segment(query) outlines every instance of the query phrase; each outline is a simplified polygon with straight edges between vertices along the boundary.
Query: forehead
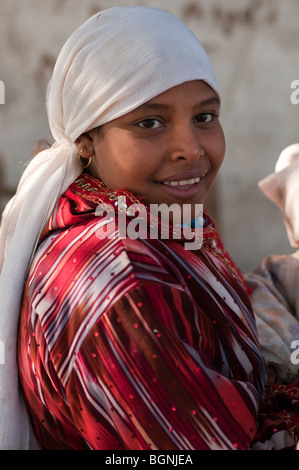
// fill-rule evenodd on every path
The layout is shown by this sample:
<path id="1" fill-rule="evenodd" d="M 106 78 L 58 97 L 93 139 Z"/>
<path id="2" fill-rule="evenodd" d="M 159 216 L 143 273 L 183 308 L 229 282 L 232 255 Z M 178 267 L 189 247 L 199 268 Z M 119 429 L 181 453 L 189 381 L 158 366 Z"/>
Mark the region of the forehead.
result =
<path id="1" fill-rule="evenodd" d="M 145 103 L 131 113 L 141 113 L 145 111 L 166 108 L 170 109 L 174 108 L 177 103 L 193 107 L 213 105 L 220 105 L 220 98 L 212 88 L 206 83 L 203 81 L 198 80 L 187 82 L 172 88 L 158 95 Z"/>

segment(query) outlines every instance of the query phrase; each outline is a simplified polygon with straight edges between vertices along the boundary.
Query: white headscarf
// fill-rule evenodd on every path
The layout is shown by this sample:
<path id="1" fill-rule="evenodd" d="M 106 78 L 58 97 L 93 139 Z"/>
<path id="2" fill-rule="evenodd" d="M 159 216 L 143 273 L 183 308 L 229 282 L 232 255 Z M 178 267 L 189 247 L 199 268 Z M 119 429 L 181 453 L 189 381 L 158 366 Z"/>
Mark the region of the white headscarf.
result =
<path id="1" fill-rule="evenodd" d="M 185 82 L 198 79 L 205 81 L 218 93 L 213 70 L 209 58 L 197 38 L 179 19 L 164 11 L 155 8 L 130 6 L 112 8 L 94 15 L 72 34 L 59 55 L 47 93 L 47 107 L 49 123 L 55 142 L 51 148 L 40 153 L 29 163 L 21 179 L 15 196 L 8 204 L 3 215 L 0 236 L 0 302 L 0 341 L 4 343 L 5 364 L 0 364 L 0 449 L 30 449 L 30 426 L 18 389 L 17 352 L 17 339 L 18 321 L 24 284 L 32 256 L 40 233 L 51 213 L 58 198 L 79 175 L 82 170 L 78 162 L 75 141 L 82 133 L 128 113 L 166 90 Z"/>

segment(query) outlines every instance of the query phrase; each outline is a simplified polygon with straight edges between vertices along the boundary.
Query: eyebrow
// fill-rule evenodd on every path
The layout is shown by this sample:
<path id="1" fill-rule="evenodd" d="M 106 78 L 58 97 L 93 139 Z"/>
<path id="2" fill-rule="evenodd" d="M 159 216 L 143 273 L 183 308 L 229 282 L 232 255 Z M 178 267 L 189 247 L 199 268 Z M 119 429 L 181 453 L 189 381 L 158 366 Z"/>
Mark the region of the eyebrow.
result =
<path id="1" fill-rule="evenodd" d="M 207 105 L 215 104 L 220 105 L 220 98 L 218 96 L 214 96 L 214 97 L 209 98 L 201 102 L 200 105 L 204 106 Z"/>
<path id="2" fill-rule="evenodd" d="M 173 109 L 173 106 L 168 104 L 161 103 L 152 101 L 145 103 L 133 111 L 131 112 L 134 113 L 138 113 L 146 111 L 161 109 L 166 109 L 168 110 Z M 196 104 L 194 107 L 207 106 L 217 104 L 215 105 L 220 105 L 220 101 L 219 97 L 215 96 L 212 97 L 204 100 Z"/>

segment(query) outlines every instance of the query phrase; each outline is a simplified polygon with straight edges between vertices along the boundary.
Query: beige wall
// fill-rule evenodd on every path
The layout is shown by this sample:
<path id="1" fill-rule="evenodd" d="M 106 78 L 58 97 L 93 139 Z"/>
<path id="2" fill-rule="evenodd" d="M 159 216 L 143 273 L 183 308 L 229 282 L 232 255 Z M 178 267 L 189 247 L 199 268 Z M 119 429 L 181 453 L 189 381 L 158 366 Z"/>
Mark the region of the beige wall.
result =
<path id="1" fill-rule="evenodd" d="M 163 8 L 175 14 L 185 21 L 203 42 L 213 61 L 223 99 L 221 120 L 226 134 L 227 154 L 215 190 L 217 209 L 215 213 L 223 239 L 240 268 L 246 271 L 254 268 L 262 256 L 271 253 L 282 253 L 290 250 L 281 215 L 273 205 L 265 199 L 257 187 L 257 182 L 273 170 L 278 155 L 284 147 L 298 140 L 299 107 L 290 102 L 291 82 L 299 78 L 299 0 L 160 0 L 156 1 L 72 0 L 0 0 L 0 79 L 5 86 L 5 104 L 0 104 L 0 158 L 2 180 L 0 186 L 14 190 L 26 162 L 31 158 L 35 142 L 41 138 L 51 139 L 44 106 L 46 86 L 56 57 L 63 44 L 73 30 L 92 14 L 99 10 L 122 4 L 134 4 L 147 5 Z M 5 201 L 3 196 L 1 200 L 2 208 Z"/>

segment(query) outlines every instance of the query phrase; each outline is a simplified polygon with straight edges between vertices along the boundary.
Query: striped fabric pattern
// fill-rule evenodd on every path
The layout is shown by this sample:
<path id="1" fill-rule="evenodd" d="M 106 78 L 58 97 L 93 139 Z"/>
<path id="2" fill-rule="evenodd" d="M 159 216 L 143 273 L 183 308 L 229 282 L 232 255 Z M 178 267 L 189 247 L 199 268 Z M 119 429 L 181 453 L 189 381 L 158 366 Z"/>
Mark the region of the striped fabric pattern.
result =
<path id="1" fill-rule="evenodd" d="M 208 224 L 204 231 L 204 247 L 196 251 L 185 250 L 181 240 L 141 239 L 120 238 L 116 230 L 113 236 L 100 239 L 96 234 L 102 219 L 95 216 L 97 205 L 111 202 L 111 193 L 92 177 L 83 174 L 62 196 L 43 234 L 27 280 L 20 320 L 19 353 L 20 379 L 37 436 L 45 449 L 155 450 L 248 449 L 257 434 L 258 404 L 263 394 L 265 370 L 249 300 L 237 270 L 225 252 L 213 223 L 206 214 Z"/>

